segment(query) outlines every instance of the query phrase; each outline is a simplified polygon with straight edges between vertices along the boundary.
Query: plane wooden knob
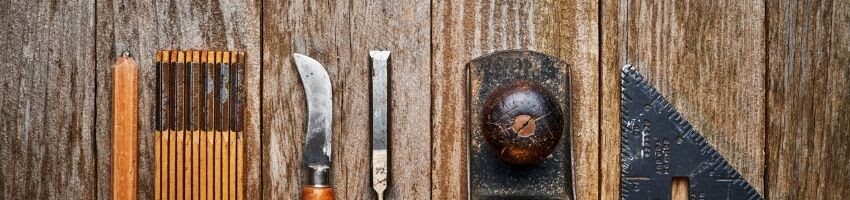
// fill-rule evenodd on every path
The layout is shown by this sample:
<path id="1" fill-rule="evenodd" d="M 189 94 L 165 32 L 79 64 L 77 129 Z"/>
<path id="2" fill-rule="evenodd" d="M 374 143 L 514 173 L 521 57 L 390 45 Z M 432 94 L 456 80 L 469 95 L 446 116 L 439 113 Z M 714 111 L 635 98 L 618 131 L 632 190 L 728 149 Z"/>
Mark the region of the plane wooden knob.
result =
<path id="1" fill-rule="evenodd" d="M 507 163 L 515 165 L 529 165 L 539 162 L 544 159 L 554 151 L 562 135 L 564 122 L 561 108 L 551 93 L 538 84 L 528 81 L 519 81 L 512 84 L 499 87 L 487 97 L 483 106 L 481 128 L 483 135 L 496 157 Z"/>

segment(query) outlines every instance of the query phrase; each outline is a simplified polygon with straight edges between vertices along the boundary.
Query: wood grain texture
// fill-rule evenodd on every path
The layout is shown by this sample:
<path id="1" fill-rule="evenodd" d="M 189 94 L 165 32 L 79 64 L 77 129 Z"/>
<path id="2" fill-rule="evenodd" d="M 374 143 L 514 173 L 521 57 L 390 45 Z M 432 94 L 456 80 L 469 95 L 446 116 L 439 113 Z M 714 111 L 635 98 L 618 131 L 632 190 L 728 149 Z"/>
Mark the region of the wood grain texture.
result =
<path id="1" fill-rule="evenodd" d="M 334 102 L 333 183 L 336 189 L 335 194 L 339 199 L 368 199 L 374 197 L 369 180 L 370 143 L 369 119 L 370 69 L 368 57 L 368 50 L 393 50 L 391 68 L 392 73 L 390 93 L 396 93 L 390 103 L 392 116 L 390 134 L 392 146 L 402 147 L 392 152 L 391 172 L 394 177 L 388 196 L 401 199 L 419 199 L 428 198 L 430 194 L 430 135 L 430 95 L 424 88 L 428 88 L 430 83 L 429 71 L 430 62 L 428 1 L 413 0 L 409 1 L 383 2 L 313 1 L 266 2 L 264 22 L 264 116 L 264 169 L 270 169 L 268 176 L 264 176 L 264 198 L 296 198 L 300 195 L 302 146 L 305 131 L 306 113 L 303 86 L 291 60 L 291 53 L 302 53 L 321 62 L 329 73 L 333 87 Z"/>
<path id="2" fill-rule="evenodd" d="M 246 199 L 273 198 L 296 199 L 301 192 L 300 165 L 306 110 L 301 83 L 290 58 L 292 52 L 304 53 L 324 63 L 333 78 L 335 102 L 334 147 L 336 196 L 342 199 L 366 199 L 374 196 L 369 186 L 368 49 L 393 50 L 391 86 L 393 165 L 389 196 L 401 199 L 461 199 L 466 197 L 466 122 L 464 66 L 468 60 L 493 51 L 518 48 L 539 51 L 556 56 L 572 65 L 574 123 L 573 134 L 578 199 L 615 199 L 619 197 L 619 69 L 624 64 L 633 63 L 761 193 L 772 199 L 836 199 L 848 196 L 850 145 L 848 135 L 849 73 L 850 9 L 847 2 L 824 0 L 737 1 L 555 0 L 515 1 L 457 0 L 353 1 L 243 1 L 221 0 L 176 1 L 170 0 L 24 1 L 12 0 L 0 14 L 11 20 L 0 20 L 3 73 L 0 86 L 0 142 L 0 160 L 20 162 L 0 162 L 0 199 L 111 199 L 112 137 L 112 65 L 121 51 L 128 50 L 140 64 L 139 91 L 139 199 L 153 199 L 153 121 L 155 83 L 154 52 L 161 49 L 229 49 L 246 51 L 245 149 Z M 163 141 L 174 135 L 164 132 Z"/>
<path id="3" fill-rule="evenodd" d="M 6 1 L 0 16 L 4 18 L 0 24 L 5 30 L 0 35 L 2 70 L 0 77 L 0 136 L 0 168 L 3 172 L 0 176 L 0 199 L 92 199 L 97 195 L 96 180 L 101 171 L 95 163 L 98 154 L 95 149 L 96 142 L 93 134 L 95 120 L 112 121 L 95 114 L 95 78 L 94 73 L 97 69 L 94 60 L 94 5 L 92 1 Z M 107 62 L 100 68 L 110 68 L 115 61 L 114 57 Z M 108 116 L 110 103 L 98 105 L 107 112 L 102 113 Z M 109 151 L 109 144 L 99 148 Z M 111 130 L 111 126 L 105 126 L 103 130 Z M 105 180 L 112 177 L 107 174 Z"/>
<path id="4" fill-rule="evenodd" d="M 831 1 L 768 1 L 767 9 L 768 35 L 769 42 L 767 50 L 769 54 L 767 107 L 769 112 L 767 144 L 768 156 L 768 195 L 770 199 L 843 199 L 850 195 L 850 150 L 850 100 L 850 23 L 850 4 L 846 1 Z"/>
<path id="5" fill-rule="evenodd" d="M 260 2 L 252 1 L 177 1 L 155 0 L 134 1 L 114 0 L 97 0 L 97 32 L 81 38 L 97 37 L 96 56 L 88 56 L 87 59 L 96 58 L 98 66 L 108 66 L 120 52 L 127 50 L 136 57 L 140 65 L 139 96 L 139 155 L 148 155 L 139 158 L 139 171 L 148 173 L 140 173 L 138 197 L 142 199 L 153 199 L 153 116 L 155 72 L 153 65 L 155 51 L 162 49 L 224 49 L 245 51 L 248 56 L 246 67 L 246 84 L 259 86 L 260 70 Z M 246 91 L 245 141 L 246 145 L 245 151 L 247 156 L 245 172 L 246 182 L 248 186 L 246 199 L 258 199 L 260 188 L 260 174 L 259 87 L 248 87 Z M 97 161 L 98 173 L 97 184 L 99 198 L 106 199 L 111 196 L 108 170 L 111 166 L 111 152 L 106 148 L 98 148 Z M 97 114 L 98 120 L 94 126 L 98 145 L 109 146 L 111 121 L 109 114 L 108 106 L 98 106 Z M 111 105 L 111 70 L 100 67 L 97 71 L 97 105 Z"/>
<path id="6" fill-rule="evenodd" d="M 743 176 L 757 190 L 763 193 L 765 186 L 764 178 L 765 162 L 765 116 L 764 93 L 765 89 L 764 16 L 764 1 L 604 1 L 603 6 L 603 97 L 603 159 L 603 198 L 617 198 L 619 194 L 619 110 L 619 77 L 622 64 L 634 64 L 638 69 L 694 126 Z"/>
<path id="7" fill-rule="evenodd" d="M 512 49 L 525 49 L 538 51 L 558 57 L 571 65 L 572 91 L 573 125 L 572 129 L 575 187 L 577 199 L 597 198 L 598 194 L 598 112 L 598 98 L 597 2 L 592 0 L 583 1 L 486 1 L 437 0 L 432 7 L 432 81 L 432 126 L 433 130 L 432 161 L 432 199 L 455 199 L 466 198 L 467 192 L 466 181 L 467 125 L 465 121 L 468 110 L 464 105 L 465 97 L 465 75 L 464 66 L 467 61 L 482 55 L 499 50 Z"/>

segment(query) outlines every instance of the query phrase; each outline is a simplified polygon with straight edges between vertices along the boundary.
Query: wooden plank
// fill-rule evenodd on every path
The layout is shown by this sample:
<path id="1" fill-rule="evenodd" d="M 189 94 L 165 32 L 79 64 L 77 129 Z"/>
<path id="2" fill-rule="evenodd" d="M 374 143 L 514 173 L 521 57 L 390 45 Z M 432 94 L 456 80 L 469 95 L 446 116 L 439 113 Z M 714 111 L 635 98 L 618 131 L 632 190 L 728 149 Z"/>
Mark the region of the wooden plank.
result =
<path id="1" fill-rule="evenodd" d="M 576 199 L 593 199 L 598 197 L 598 113 L 598 39 L 597 0 L 576 1 L 525 1 L 437 0 L 432 11 L 432 81 L 432 140 L 432 199 L 457 199 L 466 198 L 466 154 L 467 130 L 465 100 L 465 78 L 464 66 L 468 60 L 497 50 L 516 49 L 529 49 L 556 56 L 571 65 L 572 93 L 572 135 Z"/>
<path id="2" fill-rule="evenodd" d="M 0 124 L 0 170 L 0 199 L 93 199 L 97 194 L 97 177 L 101 174 L 99 169 L 110 170 L 111 166 L 103 167 L 95 164 L 96 156 L 112 156 L 98 154 L 94 144 L 102 145 L 103 149 L 111 149 L 111 136 L 97 142 L 93 135 L 94 121 L 112 121 L 95 114 L 95 72 L 99 70 L 91 59 L 94 55 L 94 5 L 92 1 L 11 1 L 5 3 L 6 8 L 0 14 L 5 19 L 0 24 L 6 29 L 1 34 L 3 53 L 0 57 L 4 67 L 3 73 L 0 77 Z M 100 70 L 110 69 L 115 60 L 113 56 L 106 64 L 100 65 Z M 99 107 L 109 113 L 110 102 Z M 109 174 L 103 176 L 107 181 L 111 178 Z M 97 98 L 111 99 L 111 95 Z M 111 130 L 111 126 L 104 126 L 105 130 Z M 103 194 L 111 197 L 109 190 Z"/>
<path id="3" fill-rule="evenodd" d="M 151 126 L 154 85 L 153 60 L 155 51 L 159 49 L 228 49 L 245 51 L 248 59 L 246 65 L 246 84 L 256 86 L 246 87 L 245 118 L 245 143 L 246 165 L 245 172 L 247 189 L 246 199 L 260 199 L 260 189 L 259 180 L 260 142 L 259 125 L 260 36 L 260 1 L 188 1 L 154 0 L 131 1 L 123 0 L 97 0 L 96 36 L 97 40 L 96 56 L 87 56 L 88 59 L 96 57 L 98 66 L 109 66 L 117 54 L 124 50 L 128 50 L 137 57 L 141 68 L 140 74 L 139 125 L 139 155 L 153 155 Z M 139 190 L 139 199 L 153 199 L 153 156 L 144 156 L 139 158 Z M 108 180 L 111 157 L 109 150 L 98 149 L 97 159 L 98 174 L 98 194 L 100 198 L 107 199 L 111 189 Z M 94 126 L 98 144 L 108 145 L 111 123 L 108 110 L 98 109 L 98 123 Z M 97 83 L 98 105 L 112 105 L 108 99 L 111 71 L 97 70 Z M 92 38 L 93 32 L 68 41 Z M 50 8 L 50 6 L 39 6 L 39 8 Z M 27 8 L 18 10 L 36 10 Z"/>
<path id="4" fill-rule="evenodd" d="M 619 77 L 621 65 L 634 64 L 638 69 L 694 126 L 760 193 L 764 191 L 765 106 L 764 101 L 765 86 L 764 23 L 764 1 L 624 1 L 608 0 L 603 3 L 603 81 L 603 106 L 602 175 L 603 200 L 619 197 L 619 101 Z"/>
<path id="5" fill-rule="evenodd" d="M 773 199 L 843 199 L 850 195 L 850 176 L 847 175 L 850 170 L 850 116 L 850 90 L 850 58 L 846 55 L 850 55 L 850 4 L 846 1 L 768 1 L 767 9 L 768 23 L 768 92 L 767 96 L 768 124 L 767 149 L 768 153 L 768 198 Z"/>
<path id="6" fill-rule="evenodd" d="M 623 48 L 620 44 L 625 42 L 626 31 L 619 21 L 624 20 L 627 16 L 626 6 L 620 6 L 620 0 L 601 0 L 600 5 L 601 40 L 600 49 L 601 58 L 600 69 L 600 86 L 601 90 L 600 111 L 600 124 L 601 134 L 599 143 L 600 153 L 600 192 L 599 199 L 620 199 L 620 149 L 621 145 L 620 124 L 620 73 L 621 66 L 626 64 L 620 52 Z"/>
<path id="7" fill-rule="evenodd" d="M 263 159 L 262 168 L 262 198 L 267 199 L 297 199 L 301 186 L 299 166 L 301 159 L 301 153 L 304 129 L 306 122 L 299 120 L 306 118 L 306 103 L 303 96 L 304 92 L 297 71 L 292 63 L 292 41 L 291 37 L 292 25 L 289 16 L 292 1 L 263 1 L 263 56 L 262 60 L 263 66 L 262 90 L 263 94 L 262 103 L 262 155 Z"/>

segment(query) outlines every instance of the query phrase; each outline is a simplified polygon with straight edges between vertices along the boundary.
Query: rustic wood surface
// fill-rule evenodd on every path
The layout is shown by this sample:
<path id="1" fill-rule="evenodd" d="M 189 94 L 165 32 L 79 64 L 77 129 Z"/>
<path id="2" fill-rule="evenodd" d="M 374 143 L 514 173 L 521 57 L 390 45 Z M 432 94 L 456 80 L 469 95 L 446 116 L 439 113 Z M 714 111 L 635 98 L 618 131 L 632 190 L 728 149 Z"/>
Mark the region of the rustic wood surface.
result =
<path id="1" fill-rule="evenodd" d="M 66 2 L 44 1 L 6 1 L 0 24 L 5 30 L 0 35 L 3 49 L 0 57 L 3 67 L 0 83 L 0 107 L 0 171 L 0 199 L 93 199 L 97 196 L 96 183 L 110 184 L 108 170 L 98 170 L 97 159 L 102 156 L 97 150 L 110 151 L 110 145 L 96 146 L 94 131 L 96 121 L 112 121 L 102 115 L 109 115 L 107 111 L 100 115 L 95 114 L 96 107 L 109 108 L 112 103 L 95 104 L 95 62 L 94 27 L 95 13 L 93 1 L 72 1 Z M 110 68 L 115 60 L 114 56 L 103 62 L 102 68 Z M 105 133 L 111 132 L 111 125 L 100 128 Z M 101 176 L 105 177 L 102 182 L 96 179 Z"/>
<path id="2" fill-rule="evenodd" d="M 768 62 L 767 103 L 768 120 L 767 125 L 768 176 L 766 180 L 768 187 L 767 196 L 771 199 L 846 199 L 850 194 L 850 129 L 850 62 L 850 1 L 769 1 L 767 6 L 769 31 L 767 37 L 769 58 Z"/>
<path id="3" fill-rule="evenodd" d="M 741 173 L 757 190 L 770 199 L 840 199 L 850 195 L 847 189 L 850 178 L 850 107 L 850 4 L 844 1 L 750 0 L 739 1 L 551 0 L 521 1 L 454 0 L 356 1 L 237 1 L 101 0 L 93 1 L 11 1 L 0 14 L 3 68 L 0 82 L 0 171 L 0 199 L 110 199 L 111 193 L 112 61 L 127 49 L 140 64 L 139 101 L 139 198 L 153 199 L 153 157 L 154 51 L 161 49 L 229 49 L 246 51 L 246 170 L 247 199 L 294 199 L 301 194 L 300 164 L 306 105 L 300 80 L 290 58 L 295 51 L 317 59 L 329 70 L 334 88 L 334 172 L 335 194 L 338 199 L 374 199 L 369 180 L 369 81 L 368 49 L 391 50 L 391 182 L 387 194 L 390 199 L 461 199 L 466 197 L 466 122 L 464 66 L 470 59 L 502 49 L 529 49 L 557 56 L 571 65 L 575 178 L 577 199 L 616 199 L 619 195 L 619 69 L 624 64 L 634 64 Z"/>

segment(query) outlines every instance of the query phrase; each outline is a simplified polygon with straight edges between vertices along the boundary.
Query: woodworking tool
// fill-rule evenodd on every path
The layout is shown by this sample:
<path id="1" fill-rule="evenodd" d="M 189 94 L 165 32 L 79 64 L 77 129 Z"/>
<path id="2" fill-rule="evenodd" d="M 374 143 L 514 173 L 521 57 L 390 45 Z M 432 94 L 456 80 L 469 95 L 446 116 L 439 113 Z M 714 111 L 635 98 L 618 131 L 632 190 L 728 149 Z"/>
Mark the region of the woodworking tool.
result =
<path id="1" fill-rule="evenodd" d="M 302 199 L 307 200 L 328 200 L 333 199 L 333 190 L 330 181 L 331 170 L 332 136 L 332 90 L 330 79 L 324 67 L 317 61 L 304 55 L 298 54 L 293 54 L 294 60 L 303 84 L 307 103 L 308 120 L 303 155 L 303 167 L 306 167 L 306 176 L 305 184 L 302 191 Z"/>
<path id="2" fill-rule="evenodd" d="M 686 119 L 631 65 L 627 65 L 622 68 L 621 79 L 621 162 L 622 170 L 620 183 L 621 191 L 621 199 L 627 200 L 662 199 L 671 199 L 671 186 L 673 178 L 682 177 L 688 179 L 688 199 L 763 199 L 761 195 L 744 179 Z"/>
<path id="3" fill-rule="evenodd" d="M 156 96 L 154 150 L 155 161 L 154 186 L 155 199 L 244 199 L 244 144 L 242 135 L 244 130 L 244 88 L 245 57 L 243 52 L 219 51 L 158 51 L 156 55 Z"/>
<path id="4" fill-rule="evenodd" d="M 389 173 L 388 162 L 388 136 L 387 127 L 388 119 L 388 60 L 390 55 L 390 51 L 370 51 L 369 54 L 371 58 L 372 69 L 372 186 L 376 193 L 379 200 L 384 200 L 383 194 L 388 184 L 387 174 Z"/>
<path id="5" fill-rule="evenodd" d="M 117 60 L 113 68 L 113 141 L 112 145 L 113 157 L 113 172 L 112 177 L 113 199 L 136 199 L 138 168 L 137 169 L 138 147 L 137 131 L 138 123 L 138 82 L 139 68 L 137 63 L 130 57 L 129 53 L 125 51 Z"/>
<path id="6" fill-rule="evenodd" d="M 468 91 L 469 152 L 469 199 L 574 199 L 572 184 L 572 171 L 570 129 L 570 89 L 569 66 L 557 58 L 537 52 L 520 50 L 510 50 L 497 52 L 474 59 L 468 63 Z"/>

